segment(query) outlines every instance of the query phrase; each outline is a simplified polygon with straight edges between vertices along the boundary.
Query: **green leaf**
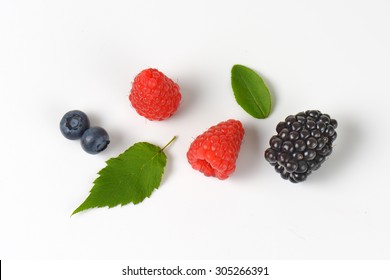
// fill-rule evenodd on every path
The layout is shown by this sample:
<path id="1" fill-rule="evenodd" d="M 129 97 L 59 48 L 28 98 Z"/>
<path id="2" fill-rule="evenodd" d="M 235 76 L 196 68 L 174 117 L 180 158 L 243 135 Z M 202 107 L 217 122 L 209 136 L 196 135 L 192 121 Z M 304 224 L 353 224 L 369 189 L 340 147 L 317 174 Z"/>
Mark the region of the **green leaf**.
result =
<path id="1" fill-rule="evenodd" d="M 263 80 L 256 72 L 249 68 L 242 65 L 233 65 L 231 72 L 231 82 L 235 98 L 237 102 L 247 113 L 256 118 L 266 118 L 270 114 L 271 106 L 271 99 L 269 91 Z"/>
<path id="2" fill-rule="evenodd" d="M 98 172 L 99 176 L 95 181 L 89 195 L 86 199 L 72 214 L 73 215 L 77 213 L 91 208 L 108 206 L 110 208 L 119 205 L 125 205 L 131 203 L 136 204 L 142 202 L 146 197 L 150 197 L 153 191 L 159 187 L 167 160 L 166 154 L 162 151 L 177 137 L 174 137 L 167 145 L 162 148 L 146 142 L 140 142 L 133 145 L 117 157 L 109 159 L 106 163 L 108 165 Z"/>

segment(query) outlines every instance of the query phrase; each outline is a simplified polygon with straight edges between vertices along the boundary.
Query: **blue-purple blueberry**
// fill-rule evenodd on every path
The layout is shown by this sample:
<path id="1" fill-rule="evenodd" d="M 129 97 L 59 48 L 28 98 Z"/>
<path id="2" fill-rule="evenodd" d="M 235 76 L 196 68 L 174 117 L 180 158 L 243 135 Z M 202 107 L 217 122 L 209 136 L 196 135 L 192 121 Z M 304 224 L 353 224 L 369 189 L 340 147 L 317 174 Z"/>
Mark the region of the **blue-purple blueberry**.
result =
<path id="1" fill-rule="evenodd" d="M 110 142 L 108 133 L 103 128 L 99 127 L 91 127 L 84 132 L 81 138 L 81 145 L 84 150 L 88 153 L 93 154 L 97 154 L 105 150 Z"/>
<path id="2" fill-rule="evenodd" d="M 60 128 L 62 135 L 68 139 L 73 140 L 80 139 L 85 131 L 90 127 L 90 123 L 88 118 L 86 114 L 83 112 L 79 110 L 74 110 L 67 112 L 62 118 L 60 122 Z"/>

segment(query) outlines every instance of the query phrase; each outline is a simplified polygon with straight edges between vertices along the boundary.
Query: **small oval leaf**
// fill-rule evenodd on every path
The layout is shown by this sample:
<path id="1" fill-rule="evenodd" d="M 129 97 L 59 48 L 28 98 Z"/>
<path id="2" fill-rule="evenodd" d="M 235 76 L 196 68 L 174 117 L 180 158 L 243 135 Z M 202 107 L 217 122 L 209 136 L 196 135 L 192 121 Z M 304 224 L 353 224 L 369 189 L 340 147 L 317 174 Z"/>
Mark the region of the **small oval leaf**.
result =
<path id="1" fill-rule="evenodd" d="M 271 99 L 269 91 L 263 80 L 256 72 L 249 68 L 242 65 L 233 65 L 231 72 L 231 82 L 235 98 L 237 102 L 247 113 L 256 118 L 261 119 L 266 118 L 270 114 L 271 106 Z"/>

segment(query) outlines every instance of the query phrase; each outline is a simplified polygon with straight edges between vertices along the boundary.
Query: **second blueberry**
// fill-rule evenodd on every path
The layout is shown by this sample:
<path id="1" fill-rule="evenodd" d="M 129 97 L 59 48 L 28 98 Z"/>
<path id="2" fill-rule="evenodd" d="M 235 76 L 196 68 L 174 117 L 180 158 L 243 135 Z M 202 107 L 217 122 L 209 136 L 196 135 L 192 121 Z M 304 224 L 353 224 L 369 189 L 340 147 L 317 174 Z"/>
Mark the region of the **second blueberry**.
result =
<path id="1" fill-rule="evenodd" d="M 81 145 L 82 147 L 87 153 L 94 154 L 100 153 L 101 151 L 105 150 L 110 142 L 108 134 L 103 128 L 99 127 L 91 127 L 84 132 L 81 138 Z"/>

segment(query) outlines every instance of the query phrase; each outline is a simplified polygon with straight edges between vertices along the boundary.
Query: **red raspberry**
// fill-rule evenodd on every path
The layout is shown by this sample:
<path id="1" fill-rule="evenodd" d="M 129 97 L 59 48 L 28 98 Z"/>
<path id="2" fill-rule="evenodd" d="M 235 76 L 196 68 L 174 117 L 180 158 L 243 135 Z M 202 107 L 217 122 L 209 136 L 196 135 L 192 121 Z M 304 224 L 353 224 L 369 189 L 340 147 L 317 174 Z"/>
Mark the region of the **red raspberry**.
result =
<path id="1" fill-rule="evenodd" d="M 135 77 L 129 97 L 131 104 L 140 115 L 145 117 L 150 120 L 163 120 L 171 116 L 178 108 L 181 98 L 181 94 L 179 90 L 179 86 L 161 72 L 156 69 L 149 68 L 142 71 Z"/>
<path id="2" fill-rule="evenodd" d="M 240 121 L 230 119 L 211 127 L 205 132 L 196 138 L 192 143 L 187 153 L 187 158 L 192 167 L 196 170 L 199 170 L 207 176 L 213 176 L 222 180 L 228 178 L 235 170 L 236 166 L 235 164 L 237 159 L 244 133 L 244 129 Z"/>

